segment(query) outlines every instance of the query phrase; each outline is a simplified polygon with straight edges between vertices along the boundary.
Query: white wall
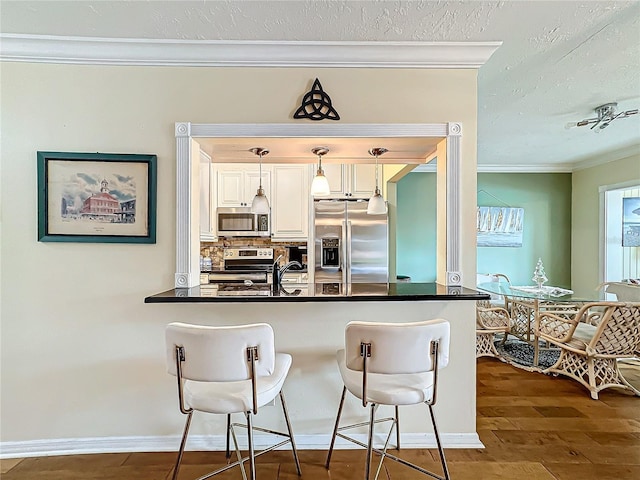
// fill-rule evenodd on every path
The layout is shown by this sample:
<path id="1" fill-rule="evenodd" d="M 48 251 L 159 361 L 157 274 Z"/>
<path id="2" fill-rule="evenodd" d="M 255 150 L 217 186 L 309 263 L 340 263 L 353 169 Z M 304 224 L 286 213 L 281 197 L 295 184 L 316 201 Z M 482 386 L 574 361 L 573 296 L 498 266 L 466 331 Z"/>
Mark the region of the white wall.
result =
<path id="1" fill-rule="evenodd" d="M 172 320 L 224 322 L 228 313 L 252 322 L 256 309 L 238 305 L 144 305 L 144 297 L 173 287 L 175 267 L 175 122 L 218 123 L 288 123 L 301 98 L 318 76 L 344 123 L 432 123 L 458 121 L 463 123 L 462 236 L 462 272 L 475 275 L 476 70 L 308 69 L 113 67 L 3 63 L 0 105 L 2 118 L 1 346 L 2 374 L 1 441 L 8 442 L 39 439 L 178 434 L 182 419 L 177 410 L 174 380 L 165 373 L 164 326 Z M 36 150 L 126 153 L 154 153 L 158 155 L 157 245 L 37 243 Z M 298 434 L 313 432 L 316 427 L 305 422 L 297 425 L 301 396 L 310 411 L 333 409 L 334 404 L 297 390 L 294 382 L 289 398 Z M 297 335 L 326 329 L 326 325 L 309 321 L 305 328 L 281 328 L 279 342 L 285 346 L 296 346 Z M 281 322 L 306 322 L 300 311 L 289 305 Z M 338 318 L 354 312 L 337 304 L 323 311 Z M 471 405 L 465 406 L 465 424 L 474 413 Z M 457 425 L 445 422 L 444 431 L 455 432 Z M 372 308 L 358 303 L 361 312 Z M 272 307 L 272 318 L 282 309 Z"/>

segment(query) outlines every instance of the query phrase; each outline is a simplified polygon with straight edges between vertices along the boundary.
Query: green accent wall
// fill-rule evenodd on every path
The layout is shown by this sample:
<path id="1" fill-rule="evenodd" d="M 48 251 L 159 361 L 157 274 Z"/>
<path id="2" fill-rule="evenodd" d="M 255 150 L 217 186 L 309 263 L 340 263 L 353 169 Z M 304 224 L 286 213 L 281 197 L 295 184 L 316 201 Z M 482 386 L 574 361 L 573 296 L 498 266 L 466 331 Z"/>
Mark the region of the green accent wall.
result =
<path id="1" fill-rule="evenodd" d="M 413 282 L 435 282 L 436 276 L 436 173 L 410 173 L 398 181 L 397 186 L 396 265 L 397 275 L 409 275 Z"/>
<path id="2" fill-rule="evenodd" d="M 508 275 L 513 285 L 533 285 L 532 277 L 538 258 L 542 259 L 549 285 L 571 288 L 571 212 L 572 178 L 570 173 L 507 173 L 503 174 L 479 173 L 477 183 L 479 206 L 507 206 L 524 208 L 524 227 L 522 247 L 477 247 L 477 272 L 482 273 L 500 272 Z"/>
<path id="3" fill-rule="evenodd" d="M 515 285 L 529 285 L 533 283 L 531 279 L 538 257 L 542 258 L 549 284 L 571 288 L 571 212 L 572 180 L 571 173 L 479 173 L 477 183 L 479 206 L 508 206 L 524 208 L 524 230 L 522 247 L 478 247 L 477 252 L 477 271 L 482 273 L 497 272 L 507 274 Z M 410 275 L 413 282 L 433 282 L 436 277 L 436 173 L 410 173 L 398 182 L 397 237 L 397 271 L 399 275 Z"/>

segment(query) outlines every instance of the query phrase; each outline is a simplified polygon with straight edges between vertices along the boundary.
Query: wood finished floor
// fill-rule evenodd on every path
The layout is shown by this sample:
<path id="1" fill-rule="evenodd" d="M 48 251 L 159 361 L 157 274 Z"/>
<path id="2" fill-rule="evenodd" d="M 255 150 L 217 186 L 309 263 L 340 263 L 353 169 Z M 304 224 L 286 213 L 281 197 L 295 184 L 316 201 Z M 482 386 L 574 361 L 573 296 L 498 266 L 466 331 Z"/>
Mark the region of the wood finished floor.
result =
<path id="1" fill-rule="evenodd" d="M 614 389 L 605 390 L 598 401 L 591 400 L 588 391 L 574 381 L 560 377 L 555 378 L 521 370 L 493 359 L 479 359 L 477 382 L 477 430 L 486 449 L 452 449 L 446 450 L 452 480 L 512 479 L 517 480 L 640 480 L 640 399 Z M 175 457 L 174 453 L 123 453 L 113 454 L 62 456 L 1 460 L 1 480 L 164 480 L 169 478 Z M 350 480 L 363 478 L 364 451 L 342 450 L 334 453 L 330 472 L 324 468 L 326 451 L 299 451 L 304 480 Z M 259 457 L 258 480 L 293 480 L 298 478 L 289 452 L 277 451 Z M 224 455 L 219 452 L 186 452 L 179 480 L 193 479 L 224 463 Z M 440 473 L 436 450 L 402 450 L 402 456 Z M 381 479 L 408 480 L 427 477 L 394 462 L 386 461 Z M 623 370 L 627 379 L 640 387 L 640 365 L 626 365 Z M 225 479 L 241 479 L 237 468 L 214 478 Z"/>

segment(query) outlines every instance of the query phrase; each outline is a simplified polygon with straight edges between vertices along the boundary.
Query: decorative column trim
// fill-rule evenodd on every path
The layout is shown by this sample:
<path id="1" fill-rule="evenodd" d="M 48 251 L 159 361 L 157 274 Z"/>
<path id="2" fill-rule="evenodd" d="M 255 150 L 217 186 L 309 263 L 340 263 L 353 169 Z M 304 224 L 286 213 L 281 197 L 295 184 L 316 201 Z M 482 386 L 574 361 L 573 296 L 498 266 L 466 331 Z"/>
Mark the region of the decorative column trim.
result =
<path id="1" fill-rule="evenodd" d="M 191 123 L 175 123 L 176 149 L 176 259 L 175 288 L 188 288 L 199 284 L 199 276 L 190 271 L 191 258 L 193 253 L 190 247 L 192 242 L 190 225 L 191 213 L 191 191 L 194 187 L 191 183 L 192 174 L 191 155 Z M 197 277 L 198 282 L 194 283 Z"/>
<path id="2" fill-rule="evenodd" d="M 447 208 L 446 219 L 447 229 L 446 276 L 447 286 L 461 286 L 462 282 L 461 261 L 460 263 L 461 251 L 461 147 L 462 124 L 451 122 L 447 124 L 448 129 L 447 140 L 447 185 L 446 189 L 447 199 Z"/>

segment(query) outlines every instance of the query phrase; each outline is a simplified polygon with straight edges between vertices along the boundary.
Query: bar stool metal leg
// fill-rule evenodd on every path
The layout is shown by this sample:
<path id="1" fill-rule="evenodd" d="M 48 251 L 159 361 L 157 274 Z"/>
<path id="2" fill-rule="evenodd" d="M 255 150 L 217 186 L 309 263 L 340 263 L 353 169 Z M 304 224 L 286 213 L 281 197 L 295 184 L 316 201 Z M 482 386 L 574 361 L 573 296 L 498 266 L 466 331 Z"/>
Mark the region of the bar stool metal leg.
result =
<path id="1" fill-rule="evenodd" d="M 400 450 L 401 446 L 400 445 L 400 438 L 399 417 L 399 408 L 396 404 L 395 409 L 395 417 L 396 437 L 396 450 Z"/>
<path id="2" fill-rule="evenodd" d="M 365 469 L 365 480 L 369 480 L 370 474 L 371 460 L 373 443 L 373 439 L 375 420 L 375 416 L 376 404 L 371 404 L 369 425 L 368 436 L 367 451 Z"/>
<path id="3" fill-rule="evenodd" d="M 231 419 L 231 414 L 227 415 L 226 437 L 226 459 L 229 460 L 231 455 L 230 454 L 230 439 Z"/>
<path id="4" fill-rule="evenodd" d="M 236 435 L 232 424 L 230 428 L 236 454 L 237 458 L 237 462 L 240 468 L 243 480 L 247 480 L 247 478 L 243 459 L 241 453 Z"/>
<path id="5" fill-rule="evenodd" d="M 298 456 L 297 450 L 289 417 L 284 395 L 281 390 L 280 395 L 281 401 L 284 415 L 290 440 L 291 441 L 292 451 L 297 470 L 298 476 L 301 476 L 301 469 Z"/>
<path id="6" fill-rule="evenodd" d="M 188 434 L 193 413 L 193 411 L 190 411 L 187 416 L 184 429 L 179 451 L 175 466 L 173 475 L 172 480 L 177 480 L 182 458 L 183 457 L 184 449 L 186 445 L 186 441 Z"/>
<path id="7" fill-rule="evenodd" d="M 439 434 L 437 429 L 436 422 L 434 414 L 432 405 L 428 405 L 431 418 L 433 426 L 438 449 L 443 469 L 444 475 L 445 480 L 450 480 L 448 468 L 446 461 L 444 452 L 441 443 Z"/>
<path id="8" fill-rule="evenodd" d="M 344 403 L 347 390 L 345 386 L 343 389 L 342 394 L 339 406 L 336 420 L 329 449 L 327 458 L 325 466 L 328 470 L 331 458 L 339 426 L 340 419 Z"/>
<path id="9" fill-rule="evenodd" d="M 248 437 L 249 458 L 250 468 L 250 476 L 251 480 L 256 480 L 255 464 L 255 460 L 253 440 L 253 436 L 252 413 L 250 412 L 246 412 L 247 423 Z"/>

